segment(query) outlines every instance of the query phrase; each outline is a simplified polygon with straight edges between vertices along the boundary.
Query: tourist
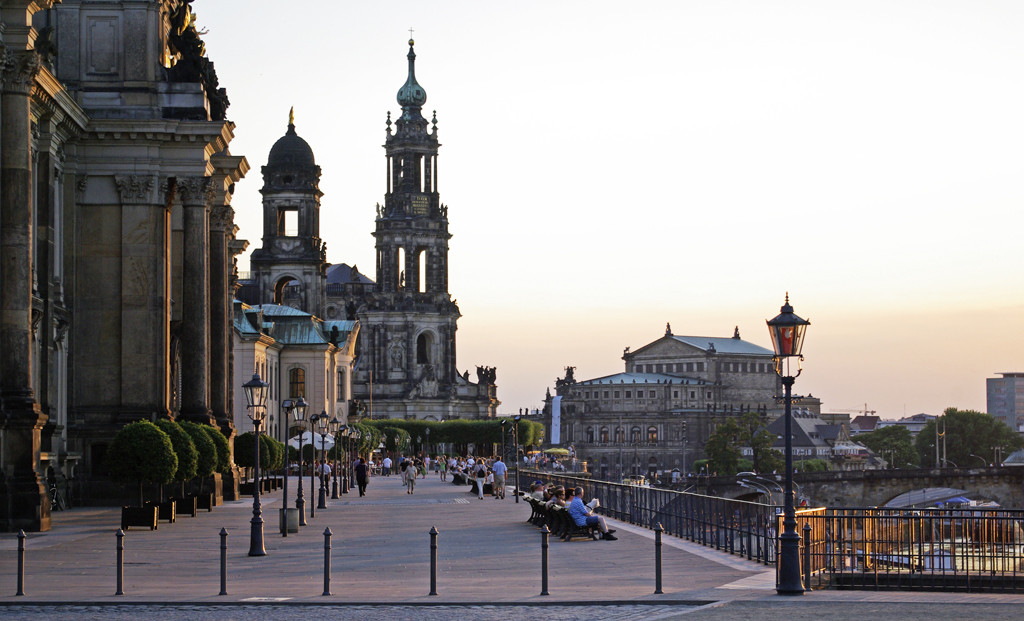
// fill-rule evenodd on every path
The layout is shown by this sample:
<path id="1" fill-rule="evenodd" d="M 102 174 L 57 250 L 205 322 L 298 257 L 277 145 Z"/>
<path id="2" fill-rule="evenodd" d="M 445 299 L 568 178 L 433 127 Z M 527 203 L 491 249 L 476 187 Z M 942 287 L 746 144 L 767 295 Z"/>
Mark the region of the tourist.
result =
<path id="1" fill-rule="evenodd" d="M 531 496 L 538 500 L 546 501 L 547 499 L 545 492 L 545 487 L 543 482 L 537 479 L 531 486 Z"/>
<path id="2" fill-rule="evenodd" d="M 443 454 L 437 461 L 439 471 L 440 481 L 446 481 L 446 474 L 448 467 L 448 461 Z"/>
<path id="3" fill-rule="evenodd" d="M 364 460 L 360 457 L 355 468 L 355 474 L 360 497 L 365 496 L 365 494 L 368 482 L 368 470 L 367 465 Z"/>
<path id="4" fill-rule="evenodd" d="M 415 462 L 408 462 L 408 465 L 405 471 L 407 490 L 407 494 L 413 494 L 417 476 L 416 466 Z"/>
<path id="5" fill-rule="evenodd" d="M 382 473 L 384 477 L 390 476 L 391 472 L 392 461 L 389 456 L 385 456 L 382 462 Z"/>
<path id="6" fill-rule="evenodd" d="M 477 464 L 475 471 L 475 478 L 478 494 L 478 498 L 482 500 L 484 487 L 487 474 L 487 467 L 481 459 Z"/>
<path id="7" fill-rule="evenodd" d="M 563 507 L 566 507 L 565 496 L 565 488 L 562 486 L 557 486 L 553 491 L 549 500 L 545 504 L 548 509 L 555 505 Z"/>
<path id="8" fill-rule="evenodd" d="M 576 487 L 574 491 L 574 496 L 568 507 L 569 514 L 577 526 L 597 526 L 602 534 L 602 539 L 607 540 L 617 540 L 613 535 L 614 530 L 609 530 L 603 516 L 595 515 L 584 503 L 582 499 L 584 492 L 583 487 Z"/>
<path id="9" fill-rule="evenodd" d="M 505 499 L 505 482 L 507 471 L 507 467 L 499 456 L 495 461 L 492 468 L 494 479 L 493 485 L 494 495 L 496 499 Z"/>

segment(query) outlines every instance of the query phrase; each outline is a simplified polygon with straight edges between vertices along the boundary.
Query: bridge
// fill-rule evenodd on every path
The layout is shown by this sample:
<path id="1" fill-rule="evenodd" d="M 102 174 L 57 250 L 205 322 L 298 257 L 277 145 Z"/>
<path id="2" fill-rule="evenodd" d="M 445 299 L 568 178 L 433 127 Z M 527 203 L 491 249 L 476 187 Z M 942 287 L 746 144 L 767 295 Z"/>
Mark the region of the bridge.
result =
<path id="1" fill-rule="evenodd" d="M 1024 508 L 1024 467 L 980 467 L 974 468 L 869 470 L 857 471 L 836 471 L 796 474 L 793 479 L 799 488 L 799 494 L 813 506 L 840 507 L 862 507 L 881 506 L 903 493 L 926 488 L 943 487 L 960 489 L 995 501 L 1005 508 Z M 734 499 L 755 500 L 764 497 L 760 492 L 739 485 L 739 477 L 713 477 L 701 480 L 696 491 Z M 760 477 L 775 480 L 782 486 L 785 478 L 780 474 L 768 474 Z"/>

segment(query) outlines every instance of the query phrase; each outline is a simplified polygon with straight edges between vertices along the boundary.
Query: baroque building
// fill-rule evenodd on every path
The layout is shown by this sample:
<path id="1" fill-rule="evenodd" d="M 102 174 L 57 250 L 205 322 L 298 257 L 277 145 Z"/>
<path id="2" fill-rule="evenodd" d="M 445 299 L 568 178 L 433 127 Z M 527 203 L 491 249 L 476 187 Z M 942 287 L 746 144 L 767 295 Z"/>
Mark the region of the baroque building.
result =
<path id="1" fill-rule="evenodd" d="M 402 113 L 393 123 L 388 112 L 384 145 L 387 173 L 384 204 L 377 204 L 374 235 L 376 246 L 376 281 L 360 273 L 356 266 L 328 264 L 325 243 L 320 239 L 319 212 L 321 192 L 318 187 L 320 172 L 309 144 L 296 134 L 294 123 L 290 121 L 287 134 L 275 143 L 263 173 L 264 245 L 253 253 L 251 275 L 238 297 L 253 305 L 269 303 L 288 305 L 331 321 L 339 319 L 358 320 L 361 327 L 357 343 L 352 392 L 361 412 L 376 418 L 416 418 L 432 420 L 493 417 L 498 405 L 495 368 L 477 366 L 475 382 L 467 371 L 460 374 L 456 365 L 456 333 L 460 310 L 448 291 L 449 208 L 441 202 L 438 187 L 438 135 L 436 113 L 428 123 L 422 112 L 427 93 L 416 80 L 414 42 L 409 40 L 408 75 L 397 96 Z"/>
<path id="2" fill-rule="evenodd" d="M 577 457 L 588 462 L 588 469 L 606 481 L 629 475 L 662 473 L 676 469 L 683 473 L 691 472 L 694 461 L 704 458 L 703 446 L 720 422 L 754 410 L 768 423 L 782 412 L 776 400 L 782 385 L 773 368 L 773 351 L 741 339 L 738 327 L 731 338 L 675 335 L 667 324 L 664 336 L 636 350 L 623 352 L 624 372 L 608 376 L 577 381 L 574 367 L 566 367 L 566 377 L 556 379 L 556 394 L 545 397 L 544 415 L 552 443 L 574 446 Z"/>
<path id="3" fill-rule="evenodd" d="M 0 53 L 2 57 L 0 215 L 0 463 L 0 529 L 48 530 L 50 504 L 43 483 L 47 468 L 72 479 L 76 502 L 112 501 L 121 492 L 104 478 L 103 458 L 110 439 L 127 422 L 141 418 L 182 418 L 218 425 L 230 439 L 234 435 L 230 327 L 235 255 L 245 247 L 236 237 L 230 198 L 235 184 L 249 170 L 245 158 L 229 153 L 234 127 L 226 118 L 227 97 L 205 52 L 188 0 L 139 0 L 132 3 L 91 0 L 4 0 L 0 12 Z"/>

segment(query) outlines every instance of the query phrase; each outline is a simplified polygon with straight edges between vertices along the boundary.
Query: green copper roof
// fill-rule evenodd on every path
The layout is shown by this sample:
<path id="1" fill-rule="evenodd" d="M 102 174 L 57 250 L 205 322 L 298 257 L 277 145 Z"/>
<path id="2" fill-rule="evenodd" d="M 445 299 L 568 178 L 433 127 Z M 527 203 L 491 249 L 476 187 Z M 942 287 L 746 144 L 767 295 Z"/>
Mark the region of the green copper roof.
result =
<path id="1" fill-rule="evenodd" d="M 413 48 L 414 44 L 414 40 L 410 39 L 409 44 L 410 48 L 407 56 L 408 60 L 408 76 L 406 82 L 399 90 L 397 96 L 398 102 L 407 113 L 410 108 L 418 109 L 426 102 L 427 98 L 426 93 L 422 86 L 417 83 L 414 72 L 415 68 L 415 60 L 416 56 Z"/>

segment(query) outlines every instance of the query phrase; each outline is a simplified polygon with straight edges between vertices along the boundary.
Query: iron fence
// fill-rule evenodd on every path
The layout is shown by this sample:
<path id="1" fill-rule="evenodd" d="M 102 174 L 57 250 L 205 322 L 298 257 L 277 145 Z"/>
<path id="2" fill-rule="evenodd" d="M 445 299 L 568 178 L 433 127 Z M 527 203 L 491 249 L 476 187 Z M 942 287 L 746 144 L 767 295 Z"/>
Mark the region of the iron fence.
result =
<path id="1" fill-rule="evenodd" d="M 820 513 L 798 516 L 803 537 L 803 524 L 811 525 L 809 540 L 801 543 L 809 547 L 811 585 L 861 589 L 906 589 L 988 592 L 1024 592 L 1024 511 L 1000 509 L 903 509 L 872 508 L 868 509 L 827 509 Z"/>
<path id="2" fill-rule="evenodd" d="M 660 522 L 665 533 L 765 564 L 774 564 L 776 559 L 776 506 L 657 488 L 615 483 L 544 471 L 520 470 L 520 489 L 528 489 L 529 482 L 537 479 L 564 486 L 568 490 L 580 486 L 584 488 L 588 497 L 596 497 L 601 502 L 596 512 L 622 521 L 649 528 Z"/>

